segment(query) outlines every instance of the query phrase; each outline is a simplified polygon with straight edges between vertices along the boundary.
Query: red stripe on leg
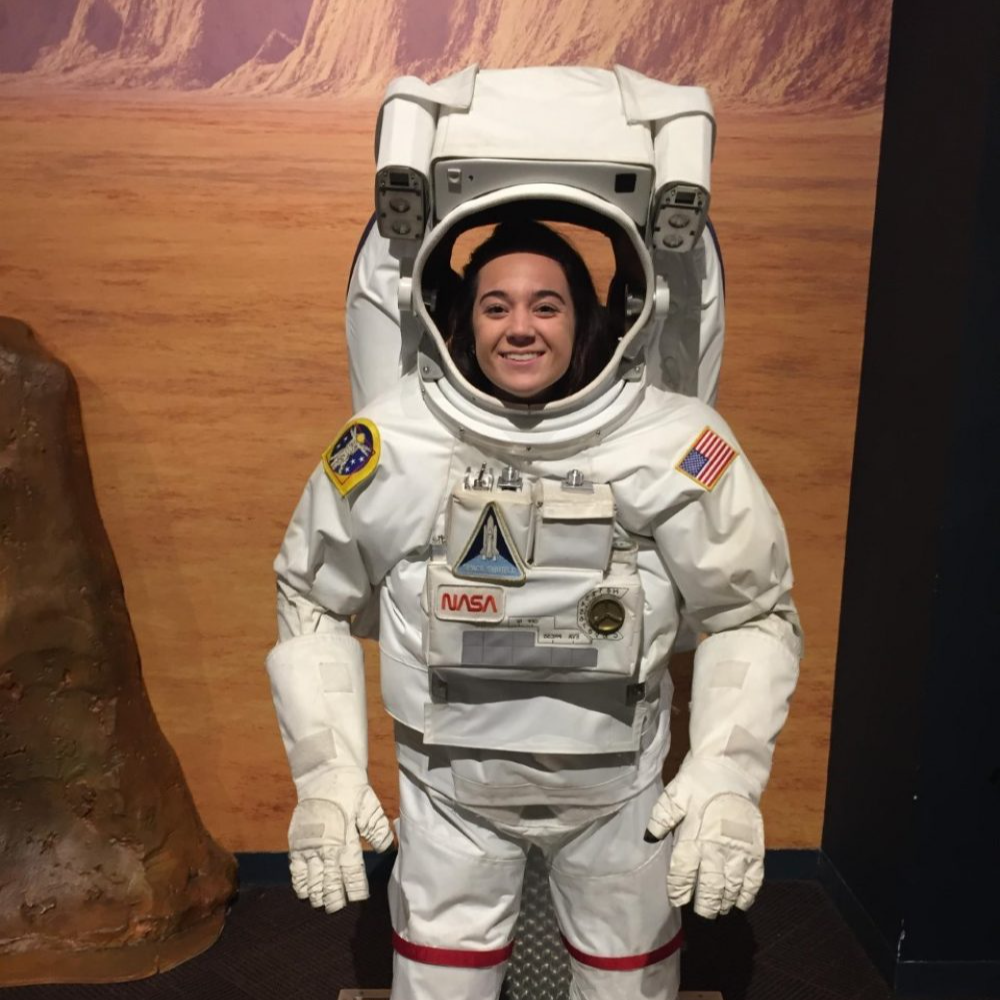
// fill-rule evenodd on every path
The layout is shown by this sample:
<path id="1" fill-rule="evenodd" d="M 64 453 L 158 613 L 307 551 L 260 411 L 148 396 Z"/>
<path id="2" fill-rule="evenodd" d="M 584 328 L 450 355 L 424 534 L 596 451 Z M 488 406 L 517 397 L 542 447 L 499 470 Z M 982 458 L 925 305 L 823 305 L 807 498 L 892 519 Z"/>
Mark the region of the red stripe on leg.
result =
<path id="1" fill-rule="evenodd" d="M 614 957 L 590 955 L 575 947 L 562 935 L 563 943 L 571 956 L 582 964 L 598 969 L 614 971 L 629 971 L 647 967 L 664 960 L 679 949 L 683 941 L 683 932 L 679 931 L 673 939 L 651 952 L 637 955 Z"/>
<path id="2" fill-rule="evenodd" d="M 448 949 L 414 944 L 401 937 L 397 932 L 393 931 L 392 938 L 393 947 L 402 957 L 425 964 L 466 968 L 488 968 L 510 959 L 514 946 L 513 942 L 502 948 L 480 951 L 461 949 Z"/>

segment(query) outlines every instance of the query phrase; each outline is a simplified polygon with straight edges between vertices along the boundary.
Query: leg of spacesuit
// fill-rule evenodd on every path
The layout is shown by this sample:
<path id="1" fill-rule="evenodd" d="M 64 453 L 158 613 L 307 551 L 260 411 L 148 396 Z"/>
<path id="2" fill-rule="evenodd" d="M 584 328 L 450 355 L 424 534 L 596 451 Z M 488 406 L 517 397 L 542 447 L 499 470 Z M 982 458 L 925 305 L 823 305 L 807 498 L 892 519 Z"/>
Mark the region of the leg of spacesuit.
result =
<path id="1" fill-rule="evenodd" d="M 445 998 L 497 999 L 512 949 L 513 931 L 519 907 L 526 856 L 525 848 L 512 838 L 499 833 L 472 814 L 441 797 L 401 770 L 400 785 L 399 855 L 388 887 L 394 946 L 392 1000 L 441 1000 Z"/>
<path id="2" fill-rule="evenodd" d="M 679 987 L 680 912 L 671 906 L 665 891 L 672 839 L 650 845 L 643 836 L 650 811 L 663 785 L 658 781 L 622 806 L 621 811 L 598 821 L 560 844 L 549 856 L 554 909 L 571 958 L 572 972 L 570 1000 L 674 1000 Z"/>

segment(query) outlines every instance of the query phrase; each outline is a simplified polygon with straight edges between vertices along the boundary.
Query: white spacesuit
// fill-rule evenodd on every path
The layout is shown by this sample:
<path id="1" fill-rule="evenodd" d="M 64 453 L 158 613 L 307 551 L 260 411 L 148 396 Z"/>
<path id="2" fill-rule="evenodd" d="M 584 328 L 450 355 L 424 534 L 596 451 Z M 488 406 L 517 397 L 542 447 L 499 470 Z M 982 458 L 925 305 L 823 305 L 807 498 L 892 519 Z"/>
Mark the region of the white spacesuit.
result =
<path id="1" fill-rule="evenodd" d="M 573 966 L 572 997 L 583 998 L 674 997 L 678 988 L 679 905 L 694 896 L 696 910 L 708 916 L 751 903 L 762 876 L 763 830 L 757 806 L 796 677 L 800 645 L 785 538 L 778 514 L 724 421 L 700 401 L 663 387 L 686 344 L 651 345 L 650 332 L 670 325 L 670 277 L 677 255 L 698 246 L 707 205 L 712 119 L 703 91 L 670 87 L 618 69 L 469 71 L 432 86 L 410 79 L 392 85 L 383 111 L 377 189 L 381 225 L 400 261 L 401 346 L 389 386 L 340 431 L 305 489 L 277 559 L 279 642 L 267 659 L 276 707 L 300 800 L 289 833 L 294 886 L 299 894 L 331 910 L 367 894 L 358 833 L 383 850 L 393 837 L 368 782 L 363 663 L 349 626 L 378 593 L 382 697 L 395 723 L 401 782 L 400 852 L 389 889 L 395 941 L 393 1000 L 497 996 L 512 941 L 527 846 L 540 846 L 548 861 L 555 908 Z M 567 397 L 539 404 L 510 404 L 469 384 L 451 360 L 435 317 L 454 238 L 464 229 L 513 214 L 585 224 L 608 234 L 615 249 L 624 334 L 600 375 Z M 669 744 L 669 657 L 682 622 L 705 634 L 695 657 L 690 753 L 665 792 L 659 775 Z"/>

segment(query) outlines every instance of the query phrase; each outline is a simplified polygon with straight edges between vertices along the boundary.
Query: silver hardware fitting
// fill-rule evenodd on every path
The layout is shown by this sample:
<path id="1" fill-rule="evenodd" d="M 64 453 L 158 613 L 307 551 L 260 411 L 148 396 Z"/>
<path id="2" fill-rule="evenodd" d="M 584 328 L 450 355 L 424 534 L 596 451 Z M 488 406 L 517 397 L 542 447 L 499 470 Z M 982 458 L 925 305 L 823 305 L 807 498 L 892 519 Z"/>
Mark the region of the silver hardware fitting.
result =
<path id="1" fill-rule="evenodd" d="M 464 488 L 470 490 L 491 490 L 494 485 L 494 470 L 491 468 L 487 469 L 487 464 L 483 462 L 477 474 L 473 474 L 471 467 L 467 467 L 463 481 Z"/>
<path id="2" fill-rule="evenodd" d="M 508 465 L 503 469 L 497 482 L 497 486 L 499 490 L 508 491 L 517 491 L 521 489 L 523 484 L 523 479 L 520 473 L 513 467 Z"/>
<path id="3" fill-rule="evenodd" d="M 468 488 L 476 490 L 492 490 L 494 483 L 494 470 L 491 468 L 487 469 L 486 463 L 483 463 L 475 477 L 471 478 L 471 484 Z M 471 467 L 467 471 L 467 477 L 471 477 Z"/>
<path id="4" fill-rule="evenodd" d="M 593 492 L 593 484 L 589 483 L 581 470 L 573 469 L 567 473 L 561 485 L 564 490 L 576 490 Z"/>

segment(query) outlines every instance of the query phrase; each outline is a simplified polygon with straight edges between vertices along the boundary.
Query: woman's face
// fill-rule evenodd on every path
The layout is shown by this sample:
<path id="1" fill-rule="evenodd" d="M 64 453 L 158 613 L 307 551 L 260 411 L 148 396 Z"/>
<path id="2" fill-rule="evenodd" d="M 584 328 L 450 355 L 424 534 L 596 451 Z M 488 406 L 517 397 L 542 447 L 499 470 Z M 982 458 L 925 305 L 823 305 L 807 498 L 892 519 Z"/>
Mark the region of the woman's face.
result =
<path id="1" fill-rule="evenodd" d="M 542 394 L 566 373 L 571 360 L 575 328 L 575 314 L 567 279 L 560 265 L 550 257 L 520 252 L 499 257 L 487 263 L 479 273 L 472 318 L 476 358 L 485 377 L 504 392 L 519 399 L 529 400 Z"/>

